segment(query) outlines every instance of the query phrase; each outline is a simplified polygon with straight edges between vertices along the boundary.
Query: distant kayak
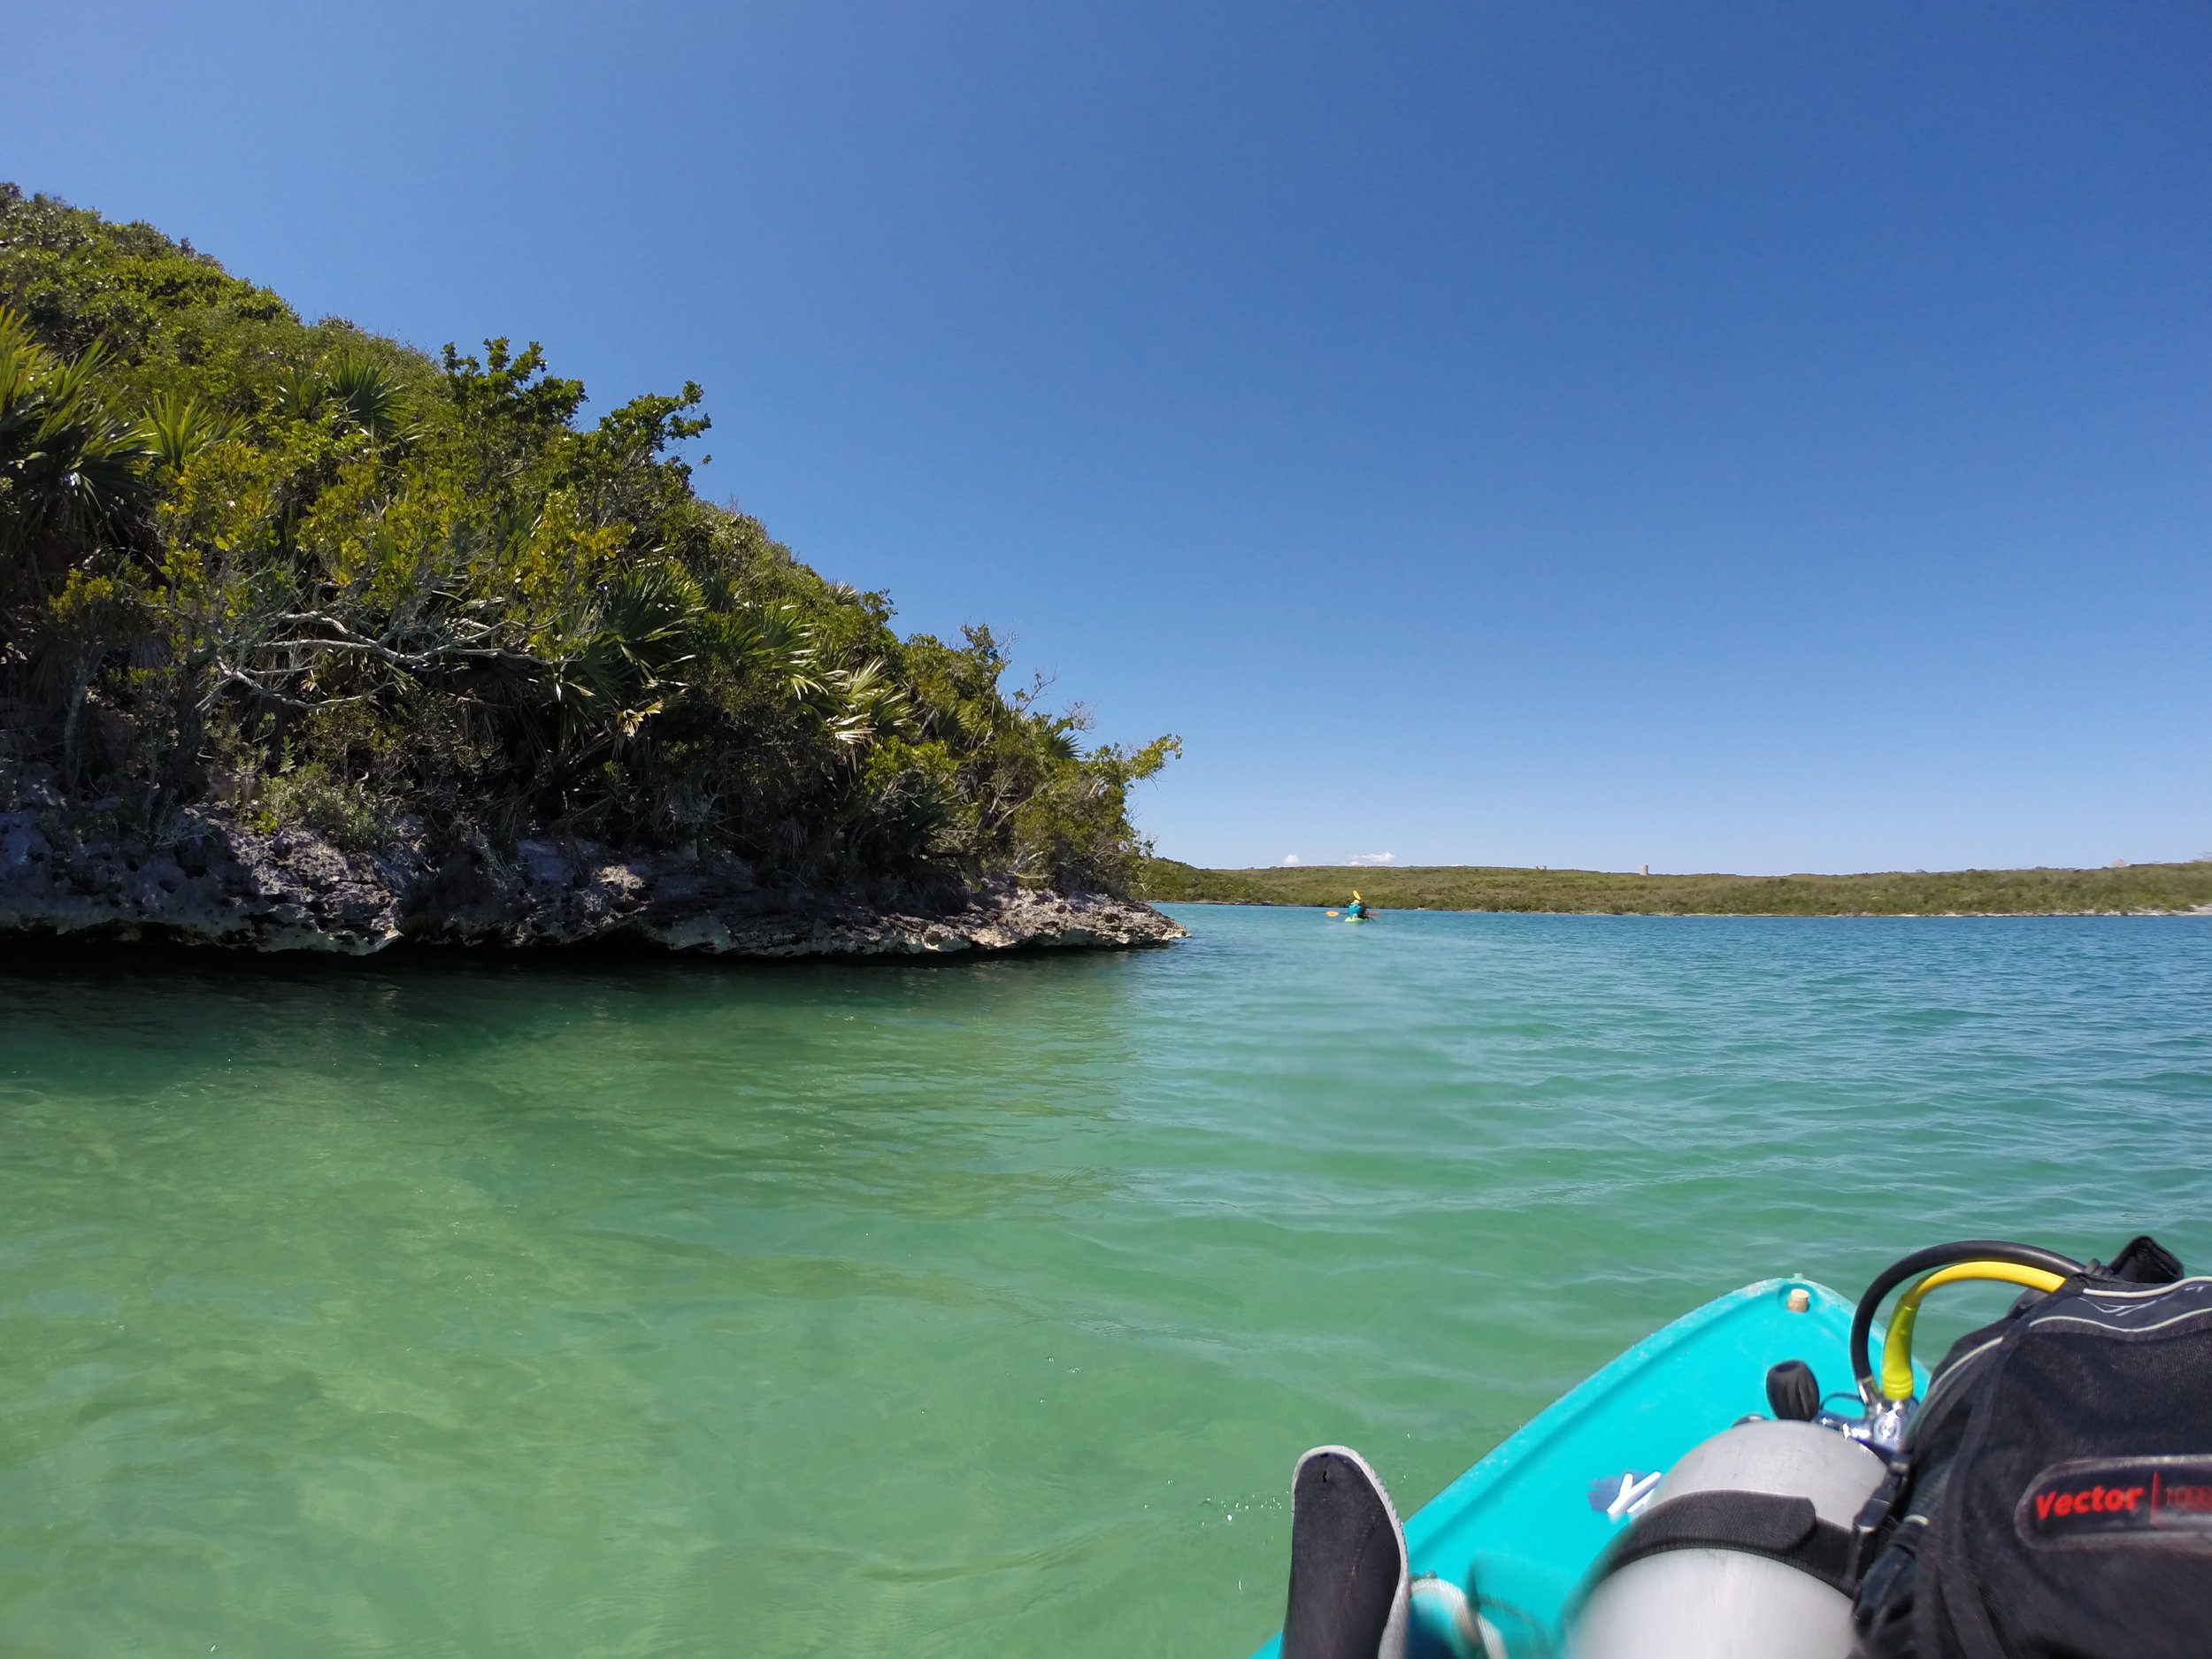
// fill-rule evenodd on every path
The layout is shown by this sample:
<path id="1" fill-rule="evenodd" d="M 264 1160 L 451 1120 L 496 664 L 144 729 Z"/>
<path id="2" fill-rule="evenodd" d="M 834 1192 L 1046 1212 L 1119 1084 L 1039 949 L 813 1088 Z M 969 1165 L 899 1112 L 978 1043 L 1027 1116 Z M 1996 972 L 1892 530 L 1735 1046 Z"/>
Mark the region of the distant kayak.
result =
<path id="1" fill-rule="evenodd" d="M 1334 910 L 1329 910 L 1326 914 L 1328 919 L 1333 919 L 1349 923 L 1361 923 L 1373 921 L 1377 918 L 1371 913 L 1358 915 L 1343 914 Z"/>

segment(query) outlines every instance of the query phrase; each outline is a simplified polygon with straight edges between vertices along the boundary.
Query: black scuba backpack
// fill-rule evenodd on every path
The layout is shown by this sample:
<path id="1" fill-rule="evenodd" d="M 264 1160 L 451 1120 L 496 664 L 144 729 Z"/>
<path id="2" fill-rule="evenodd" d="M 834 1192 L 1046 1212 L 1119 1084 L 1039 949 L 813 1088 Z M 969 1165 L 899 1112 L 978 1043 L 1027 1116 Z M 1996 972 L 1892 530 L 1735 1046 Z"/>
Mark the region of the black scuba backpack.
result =
<path id="1" fill-rule="evenodd" d="M 1867 1659 L 2200 1659 L 2212 1653 L 2212 1278 L 2182 1279 L 2180 1263 L 2148 1238 L 2138 1238 L 2107 1267 L 2094 1263 L 2045 1296 L 2029 1293 L 2004 1320 L 1962 1338 L 1938 1367 L 1892 1479 L 1876 1495 L 1860 1525 L 1877 1525 L 1872 1556 L 1856 1594 L 1856 1627 Z"/>

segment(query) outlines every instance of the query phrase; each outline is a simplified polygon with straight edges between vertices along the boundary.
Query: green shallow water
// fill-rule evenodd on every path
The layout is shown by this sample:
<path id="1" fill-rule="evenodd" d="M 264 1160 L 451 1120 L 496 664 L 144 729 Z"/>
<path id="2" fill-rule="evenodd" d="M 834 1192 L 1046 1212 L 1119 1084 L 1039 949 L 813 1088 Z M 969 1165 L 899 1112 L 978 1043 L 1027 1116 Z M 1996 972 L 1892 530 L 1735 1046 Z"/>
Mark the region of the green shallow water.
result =
<path id="1" fill-rule="evenodd" d="M 1308 912 L 1191 909 L 1196 938 L 1164 953 L 910 968 L 439 958 L 343 964 L 14 949 L 0 962 L 0 1651 L 13 1655 L 1243 1655 L 1279 1617 L 1288 1468 L 1307 1444 L 1344 1440 L 1371 1452 L 1407 1509 L 1626 1343 L 1720 1291 L 1774 1272 L 1805 1271 L 1849 1292 L 1893 1254 L 1943 1235 L 2020 1234 L 2090 1254 L 2151 1227 L 2200 1266 L 2212 1256 L 2212 923 L 2196 919 L 1750 920 L 1409 915 L 1348 929 Z"/>

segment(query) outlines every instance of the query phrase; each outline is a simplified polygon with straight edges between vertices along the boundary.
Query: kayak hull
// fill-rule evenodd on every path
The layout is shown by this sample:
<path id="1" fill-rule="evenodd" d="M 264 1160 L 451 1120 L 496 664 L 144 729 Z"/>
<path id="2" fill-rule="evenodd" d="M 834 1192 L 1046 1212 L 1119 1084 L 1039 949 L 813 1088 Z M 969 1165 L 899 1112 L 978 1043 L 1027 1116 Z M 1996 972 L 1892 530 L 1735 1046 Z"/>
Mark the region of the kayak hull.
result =
<path id="1" fill-rule="evenodd" d="M 1405 1523 L 1411 1571 L 1479 1586 L 1484 1609 L 1512 1640 L 1515 1625 L 1540 1628 L 1555 1646 L 1571 1598 L 1587 1571 L 1666 1470 L 1690 1449 L 1749 1414 L 1767 1412 L 1764 1376 L 1780 1360 L 1804 1359 L 1830 1392 L 1849 1390 L 1848 1332 L 1854 1306 L 1835 1292 L 1801 1278 L 1764 1280 L 1717 1298 L 1632 1347 L 1484 1456 Z M 1279 1636 L 1259 1649 L 1254 1659 L 1278 1659 Z"/>

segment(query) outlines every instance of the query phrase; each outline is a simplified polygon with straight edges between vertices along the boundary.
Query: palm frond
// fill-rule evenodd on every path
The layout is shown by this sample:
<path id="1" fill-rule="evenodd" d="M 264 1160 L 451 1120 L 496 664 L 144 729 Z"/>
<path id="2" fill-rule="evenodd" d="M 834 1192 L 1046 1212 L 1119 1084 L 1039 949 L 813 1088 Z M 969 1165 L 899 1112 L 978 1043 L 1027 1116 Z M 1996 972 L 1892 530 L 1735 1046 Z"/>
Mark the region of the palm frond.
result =
<path id="1" fill-rule="evenodd" d="M 0 542 L 19 546 L 40 535 L 85 541 L 115 531 L 127 515 L 145 503 L 149 494 L 141 469 L 153 453 L 143 432 L 110 412 L 99 396 L 96 377 L 104 357 L 97 345 L 65 364 L 36 342 L 18 313 L 0 307 Z"/>
<path id="2" fill-rule="evenodd" d="M 288 367 L 278 378 L 273 396 L 273 411 L 282 419 L 299 421 L 312 419 L 319 411 L 330 388 L 321 373 L 311 365 L 296 365 Z"/>
<path id="3" fill-rule="evenodd" d="M 142 434 L 154 461 L 173 472 L 181 472 L 204 449 L 232 437 L 236 425 L 227 415 L 201 404 L 193 397 L 172 392 L 163 396 L 150 408 L 142 424 Z"/>
<path id="4" fill-rule="evenodd" d="M 348 356 L 340 357 L 321 377 L 326 394 L 348 423 L 382 442 L 393 439 L 400 432 L 402 388 L 386 367 L 363 357 Z"/>

